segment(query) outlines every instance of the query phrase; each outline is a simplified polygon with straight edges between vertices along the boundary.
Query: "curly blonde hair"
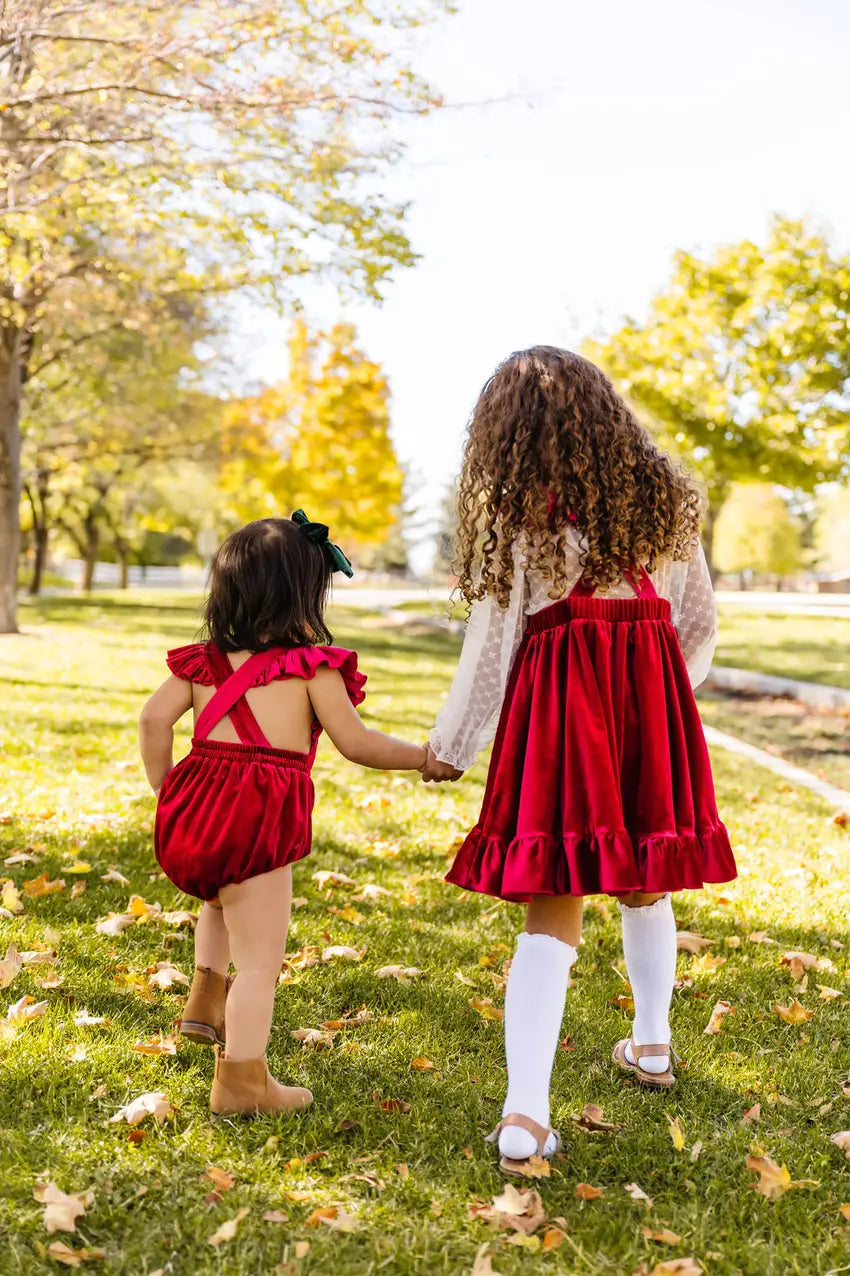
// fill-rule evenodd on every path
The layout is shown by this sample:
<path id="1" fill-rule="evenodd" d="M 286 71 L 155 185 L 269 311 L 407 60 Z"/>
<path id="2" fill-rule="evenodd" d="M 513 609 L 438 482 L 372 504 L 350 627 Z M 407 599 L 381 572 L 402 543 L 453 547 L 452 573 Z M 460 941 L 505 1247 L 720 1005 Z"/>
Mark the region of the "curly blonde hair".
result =
<path id="1" fill-rule="evenodd" d="M 566 587 L 566 562 L 559 550 L 567 521 L 573 521 L 585 544 L 581 564 L 585 581 L 603 590 L 618 584 L 627 568 L 641 565 L 652 571 L 662 559 L 687 560 L 693 555 L 699 536 L 703 504 L 698 487 L 655 443 L 600 369 L 577 354 L 546 345 L 515 352 L 501 363 L 485 385 L 470 417 L 458 493 L 459 520 L 455 564 L 459 591 L 468 604 L 489 594 L 506 607 L 513 579 L 513 545 L 523 535 L 526 564 L 551 580 L 550 597 L 561 597 Z"/>

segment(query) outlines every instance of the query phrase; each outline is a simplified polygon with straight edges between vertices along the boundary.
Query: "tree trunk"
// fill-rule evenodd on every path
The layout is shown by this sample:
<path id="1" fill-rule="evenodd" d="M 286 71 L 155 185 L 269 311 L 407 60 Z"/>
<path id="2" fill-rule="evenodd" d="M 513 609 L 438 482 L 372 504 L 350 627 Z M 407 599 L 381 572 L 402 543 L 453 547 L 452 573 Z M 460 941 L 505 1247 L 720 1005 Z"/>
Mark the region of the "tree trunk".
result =
<path id="1" fill-rule="evenodd" d="M 93 589 L 96 563 L 99 544 L 99 529 L 94 513 L 90 510 L 86 515 L 84 522 L 84 530 L 85 534 L 83 562 L 82 588 L 84 592 L 89 592 Z"/>
<path id="2" fill-rule="evenodd" d="M 35 596 L 40 593 L 44 569 L 47 558 L 49 535 L 49 528 L 46 523 L 39 523 L 34 528 L 34 556 L 32 573 L 28 591 L 31 596 Z"/>
<path id="3" fill-rule="evenodd" d="M 17 614 L 16 601 L 18 562 L 20 542 L 21 452 L 20 419 L 20 332 L 13 327 L 0 328 L 0 634 L 17 632 Z"/>
<path id="4" fill-rule="evenodd" d="M 119 588 L 125 591 L 128 587 L 129 569 L 129 555 L 125 547 L 120 545 L 116 545 L 116 556 L 119 567 Z"/>

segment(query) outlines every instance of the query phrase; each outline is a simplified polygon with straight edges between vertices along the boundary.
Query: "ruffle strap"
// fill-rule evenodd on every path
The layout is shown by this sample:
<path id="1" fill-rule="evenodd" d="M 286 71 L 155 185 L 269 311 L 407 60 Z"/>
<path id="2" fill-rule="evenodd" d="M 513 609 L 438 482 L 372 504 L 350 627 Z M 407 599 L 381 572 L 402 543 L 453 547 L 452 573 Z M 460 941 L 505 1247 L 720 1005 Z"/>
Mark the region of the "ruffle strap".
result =
<path id="1" fill-rule="evenodd" d="M 547 833 L 517 837 L 507 844 L 497 836 L 489 836 L 480 828 L 473 829 L 461 847 L 446 879 L 458 886 L 516 902 L 525 902 L 537 895 L 619 894 L 632 892 L 663 893 L 684 889 L 700 889 L 707 882 L 727 882 L 737 875 L 726 827 L 720 822 L 711 829 L 630 837 L 629 832 L 600 832 L 584 835 L 568 834 L 558 840 Z"/>
<path id="2" fill-rule="evenodd" d="M 206 644 L 195 643 L 169 650 L 166 656 L 166 663 L 172 674 L 181 679 L 207 686 L 215 685 L 206 652 Z"/>
<path id="3" fill-rule="evenodd" d="M 325 666 L 338 671 L 341 675 L 352 704 L 357 706 L 364 700 L 366 677 L 357 667 L 357 653 L 343 648 L 318 645 L 280 650 L 277 656 L 261 674 L 256 685 L 264 685 L 280 678 L 297 677 L 311 680 L 319 669 Z"/>

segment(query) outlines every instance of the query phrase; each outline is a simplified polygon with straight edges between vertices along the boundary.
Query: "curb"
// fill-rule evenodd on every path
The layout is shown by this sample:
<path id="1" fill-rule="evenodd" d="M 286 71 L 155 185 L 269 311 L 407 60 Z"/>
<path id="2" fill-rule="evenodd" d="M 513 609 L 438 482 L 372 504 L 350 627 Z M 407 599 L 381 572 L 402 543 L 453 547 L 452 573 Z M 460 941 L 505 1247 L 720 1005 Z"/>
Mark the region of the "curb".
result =
<path id="1" fill-rule="evenodd" d="M 760 748 L 710 726 L 704 726 L 704 732 L 707 743 L 755 762 L 799 786 L 814 792 L 837 810 L 850 813 L 850 792 L 828 783 L 810 772 Z"/>
<path id="2" fill-rule="evenodd" d="M 725 690 L 754 692 L 771 696 L 788 697 L 819 708 L 836 710 L 850 710 L 850 690 L 829 685 L 761 673 L 729 666 L 713 666 L 704 684 Z"/>

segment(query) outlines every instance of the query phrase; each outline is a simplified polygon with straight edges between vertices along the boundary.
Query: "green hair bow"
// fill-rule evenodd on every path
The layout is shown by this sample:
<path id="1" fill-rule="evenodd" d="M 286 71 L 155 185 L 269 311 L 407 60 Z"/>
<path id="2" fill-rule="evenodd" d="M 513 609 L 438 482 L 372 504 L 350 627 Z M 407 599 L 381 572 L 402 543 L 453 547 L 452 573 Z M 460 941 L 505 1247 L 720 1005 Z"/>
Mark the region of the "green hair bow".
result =
<path id="1" fill-rule="evenodd" d="M 291 521 L 321 549 L 325 557 L 331 566 L 332 572 L 342 572 L 347 578 L 353 578 L 354 572 L 351 563 L 341 549 L 329 540 L 329 529 L 327 525 L 310 521 L 303 509 L 299 509 L 291 514 Z"/>

